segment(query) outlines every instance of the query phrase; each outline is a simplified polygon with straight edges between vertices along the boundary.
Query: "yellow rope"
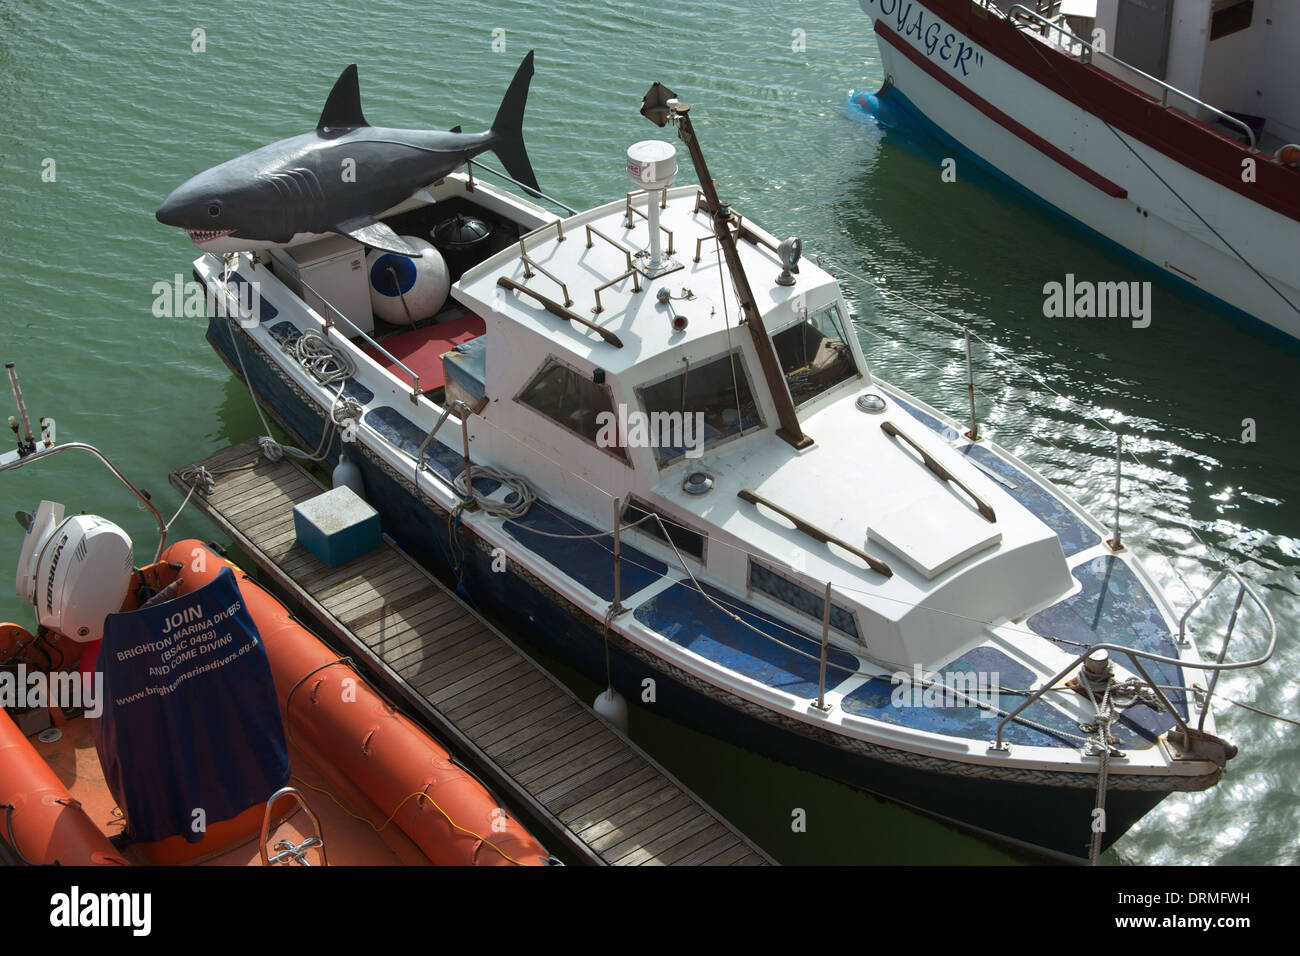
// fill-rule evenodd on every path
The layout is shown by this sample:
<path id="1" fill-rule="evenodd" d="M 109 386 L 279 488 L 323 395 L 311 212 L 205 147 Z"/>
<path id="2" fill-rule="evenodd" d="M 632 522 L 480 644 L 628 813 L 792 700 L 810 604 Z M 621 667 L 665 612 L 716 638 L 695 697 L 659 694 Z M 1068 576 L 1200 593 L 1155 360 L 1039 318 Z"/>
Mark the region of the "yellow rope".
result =
<path id="1" fill-rule="evenodd" d="M 331 792 L 312 785 L 295 774 L 292 778 L 310 789 L 329 797 L 341 810 L 355 819 L 367 824 L 377 833 L 381 833 L 394 819 L 403 806 L 411 799 L 421 797 L 428 801 L 447 821 L 452 828 L 472 836 L 493 849 L 507 861 L 517 866 L 526 865 L 512 857 L 491 841 L 474 831 L 459 825 L 427 794 L 421 791 L 411 793 L 401 801 L 381 826 L 377 827 L 370 820 L 351 811 L 338 800 Z"/>

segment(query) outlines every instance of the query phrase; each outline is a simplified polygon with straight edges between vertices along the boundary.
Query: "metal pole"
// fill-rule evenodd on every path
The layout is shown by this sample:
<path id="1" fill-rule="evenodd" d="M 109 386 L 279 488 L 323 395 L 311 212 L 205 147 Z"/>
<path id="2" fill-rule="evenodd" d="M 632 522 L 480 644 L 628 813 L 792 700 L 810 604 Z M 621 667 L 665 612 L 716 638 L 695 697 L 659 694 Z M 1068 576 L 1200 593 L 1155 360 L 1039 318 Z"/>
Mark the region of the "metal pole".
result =
<path id="1" fill-rule="evenodd" d="M 621 500 L 615 497 L 614 504 L 613 539 L 614 559 L 613 569 L 614 573 L 614 598 L 610 613 L 616 614 L 622 612 L 621 601 L 621 560 L 620 541 L 621 519 Z"/>
<path id="2" fill-rule="evenodd" d="M 968 395 L 971 426 L 967 436 L 971 441 L 979 441 L 979 435 L 975 410 L 975 390 L 973 382 L 973 372 L 969 329 L 964 329 L 964 337 L 968 384 Z"/>
<path id="3" fill-rule="evenodd" d="M 825 711 L 830 710 L 825 703 L 825 685 L 828 650 L 829 624 L 829 614 L 831 606 L 831 595 L 832 587 L 829 580 L 826 585 L 819 673 L 819 693 L 816 707 L 820 710 Z"/>
<path id="4" fill-rule="evenodd" d="M 131 482 L 103 453 L 93 446 L 78 441 L 40 449 L 24 457 L 0 465 L 0 472 L 18 468 L 42 458 L 48 457 L 70 449 L 78 449 L 86 451 L 93 455 L 136 496 L 140 503 L 155 519 L 159 530 L 160 540 L 153 562 L 159 561 L 167 543 L 167 528 L 166 523 L 146 495 Z"/>
<path id="5" fill-rule="evenodd" d="M 1217 664 L 1222 664 L 1226 656 L 1227 649 L 1238 618 L 1239 611 L 1246 592 L 1244 585 L 1238 591 L 1225 635 L 1224 641 L 1216 661 Z M 1198 730 L 1203 730 L 1206 717 L 1209 711 L 1211 699 L 1222 671 L 1217 669 L 1212 674 L 1206 693 L 1205 703 L 1202 710 L 1198 724 Z"/>
<path id="6" fill-rule="evenodd" d="M 731 229 L 730 209 L 720 201 L 692 124 L 688 105 L 678 103 L 672 107 L 671 116 L 677 120 L 679 137 L 686 144 L 712 219 L 714 230 L 737 295 L 744 322 L 748 325 L 765 383 L 776 409 L 779 426 L 775 435 L 800 450 L 813 443 L 803 432 L 773 345 L 764 325 L 747 277 L 744 271 Z"/>
<path id="7" fill-rule="evenodd" d="M 472 410 L 463 401 L 459 400 L 453 403 L 452 407 L 457 410 L 460 416 L 462 435 L 463 458 L 465 467 L 467 500 L 465 506 L 469 510 L 473 511 L 478 509 L 478 504 L 474 497 L 473 480 L 469 448 L 468 424 Z"/>
<path id="8" fill-rule="evenodd" d="M 1123 441 L 1122 434 L 1117 432 L 1116 437 L 1117 444 L 1116 455 L 1115 500 L 1113 538 L 1108 544 L 1112 551 L 1117 552 L 1123 550 L 1120 527 L 1121 484 L 1122 476 L 1122 453 Z"/>
<path id="9" fill-rule="evenodd" d="M 14 362 L 6 363 L 6 368 L 15 400 L 22 429 L 22 437 L 30 451 L 35 449 L 34 438 L 28 413 L 18 381 Z"/>

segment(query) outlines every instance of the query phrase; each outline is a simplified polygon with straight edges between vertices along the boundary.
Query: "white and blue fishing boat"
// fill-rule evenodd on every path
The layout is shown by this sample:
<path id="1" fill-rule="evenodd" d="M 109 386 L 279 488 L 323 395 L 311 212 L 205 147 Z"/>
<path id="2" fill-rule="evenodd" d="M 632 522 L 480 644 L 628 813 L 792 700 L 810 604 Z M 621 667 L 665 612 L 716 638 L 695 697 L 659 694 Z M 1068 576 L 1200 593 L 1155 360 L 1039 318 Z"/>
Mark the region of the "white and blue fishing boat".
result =
<path id="1" fill-rule="evenodd" d="M 637 143 L 626 152 L 634 189 L 588 210 L 548 211 L 519 138 L 531 53 L 487 134 L 376 130 L 362 118 L 354 69 L 340 77 L 316 131 L 203 174 L 168 198 L 158 218 L 189 230 L 202 251 L 193 271 L 214 302 L 207 337 L 267 415 L 328 466 L 345 456 L 389 533 L 424 560 L 449 572 L 476 603 L 630 699 L 716 736 L 990 834 L 1067 857 L 1095 856 L 1169 793 L 1214 786 L 1235 748 L 1216 736 L 1208 702 L 1221 669 L 1258 665 L 1273 652 L 1272 620 L 1248 585 L 1229 571 L 1219 577 L 1260 609 L 1255 660 L 1225 659 L 1229 634 L 1213 634 L 1215 662 L 1202 661 L 1191 635 L 1199 614 L 1178 615 L 1132 552 L 1076 504 L 994 442 L 892 386 L 872 372 L 836 277 L 719 200 L 686 107 L 656 83 L 642 109 L 659 126 L 675 126 L 690 153 L 700 185 L 673 186 L 676 148 L 664 139 Z M 341 149 L 372 177 L 357 175 L 342 210 L 330 210 Z M 486 182 L 476 154 L 496 150 L 518 191 Z M 365 181 L 383 180 L 386 193 L 363 197 Z"/>

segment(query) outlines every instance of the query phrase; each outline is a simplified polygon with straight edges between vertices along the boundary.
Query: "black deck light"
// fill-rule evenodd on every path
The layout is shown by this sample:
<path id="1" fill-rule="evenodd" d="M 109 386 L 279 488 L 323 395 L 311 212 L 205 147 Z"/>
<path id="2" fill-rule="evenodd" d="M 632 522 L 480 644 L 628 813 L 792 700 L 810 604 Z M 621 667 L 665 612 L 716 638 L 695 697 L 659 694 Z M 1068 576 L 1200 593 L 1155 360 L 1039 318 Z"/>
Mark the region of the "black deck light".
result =
<path id="1" fill-rule="evenodd" d="M 741 264 L 732 227 L 734 223 L 730 209 L 720 201 L 689 116 L 690 106 L 680 102 L 671 90 L 656 81 L 645 95 L 640 112 L 658 127 L 665 127 L 671 120 L 677 123 L 679 138 L 687 145 L 714 228 L 714 232 L 723 253 L 740 305 L 743 323 L 748 326 L 769 393 L 776 407 L 779 423 L 775 434 L 799 450 L 812 444 L 812 439 L 803 433 L 774 348 L 764 326 L 751 289 Z"/>

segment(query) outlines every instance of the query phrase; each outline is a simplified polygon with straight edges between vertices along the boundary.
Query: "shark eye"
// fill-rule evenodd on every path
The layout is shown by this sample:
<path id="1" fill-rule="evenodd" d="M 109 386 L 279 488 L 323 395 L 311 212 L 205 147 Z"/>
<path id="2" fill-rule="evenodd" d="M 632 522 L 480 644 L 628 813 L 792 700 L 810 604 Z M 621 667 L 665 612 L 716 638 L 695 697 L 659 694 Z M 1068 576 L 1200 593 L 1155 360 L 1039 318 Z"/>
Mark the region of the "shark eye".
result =
<path id="1" fill-rule="evenodd" d="M 220 204 L 216 203 L 211 203 L 208 208 L 208 213 L 211 217 L 215 218 L 219 216 L 221 212 Z"/>

